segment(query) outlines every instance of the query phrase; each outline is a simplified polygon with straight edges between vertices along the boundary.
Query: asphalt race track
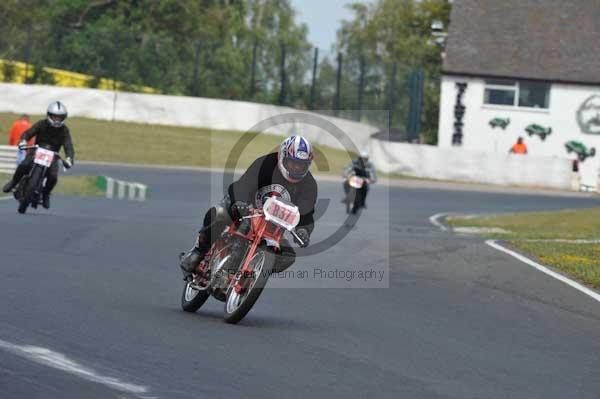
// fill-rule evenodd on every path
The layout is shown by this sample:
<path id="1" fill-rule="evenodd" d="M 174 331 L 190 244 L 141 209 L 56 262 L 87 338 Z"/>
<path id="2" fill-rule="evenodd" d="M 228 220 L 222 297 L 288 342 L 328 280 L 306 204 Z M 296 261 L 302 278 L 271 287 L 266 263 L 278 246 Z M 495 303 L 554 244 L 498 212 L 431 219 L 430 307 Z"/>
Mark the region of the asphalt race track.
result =
<path id="1" fill-rule="evenodd" d="M 365 213 L 342 241 L 325 253 L 301 259 L 295 267 L 337 267 L 346 263 L 365 264 L 390 261 L 389 288 L 373 289 L 294 288 L 266 290 L 247 318 L 235 327 L 222 322 L 223 304 L 211 299 L 196 315 L 182 312 L 179 305 L 182 283 L 176 260 L 177 254 L 191 245 L 203 213 L 220 189 L 208 172 L 105 167 L 101 171 L 114 177 L 149 184 L 150 196 L 146 203 L 55 196 L 51 210 L 18 215 L 14 200 L 0 201 L 0 398 L 218 398 L 229 397 L 266 398 L 562 398 L 600 398 L 600 303 L 484 244 L 483 239 L 445 233 L 429 223 L 428 217 L 439 212 L 493 212 L 599 206 L 597 199 L 419 189 L 373 187 Z M 340 184 L 320 183 L 320 196 L 332 199 L 329 210 L 320 218 L 314 237 L 317 241 L 338 226 L 343 215 Z M 389 256 L 381 253 L 382 241 L 389 235 Z M 97 167 L 79 166 L 78 173 L 88 173 Z"/>

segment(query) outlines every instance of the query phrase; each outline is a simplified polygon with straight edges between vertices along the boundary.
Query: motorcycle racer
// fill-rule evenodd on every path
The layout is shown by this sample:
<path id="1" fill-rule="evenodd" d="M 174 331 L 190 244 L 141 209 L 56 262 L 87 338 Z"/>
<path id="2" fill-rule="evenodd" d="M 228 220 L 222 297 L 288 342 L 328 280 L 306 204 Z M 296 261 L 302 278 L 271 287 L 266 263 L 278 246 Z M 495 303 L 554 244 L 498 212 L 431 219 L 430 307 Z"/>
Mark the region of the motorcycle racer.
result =
<path id="1" fill-rule="evenodd" d="M 369 161 L 369 153 L 363 150 L 358 157 L 350 162 L 344 169 L 342 173 L 344 180 L 343 186 L 346 197 L 348 196 L 349 188 L 348 177 L 353 174 L 357 176 L 366 178 L 369 184 L 376 183 L 377 179 L 376 169 L 372 162 Z M 365 202 L 368 192 L 368 183 L 363 186 Z M 341 202 L 346 202 L 346 198 L 344 198 Z"/>
<path id="2" fill-rule="evenodd" d="M 59 101 L 54 101 L 47 107 L 47 117 L 37 122 L 29 129 L 22 134 L 19 147 L 23 147 L 27 145 L 27 141 L 35 137 L 38 146 L 57 152 L 64 146 L 65 152 L 67 157 L 63 163 L 66 167 L 70 168 L 73 164 L 74 154 L 74 149 L 69 128 L 65 125 L 65 121 L 68 115 L 67 109 L 63 103 Z M 58 180 L 59 162 L 58 157 L 53 163 L 47 175 L 47 179 L 42 196 L 42 206 L 47 209 L 50 207 L 50 195 Z M 33 157 L 33 153 L 30 153 L 18 167 L 15 172 L 13 177 L 3 188 L 3 192 L 7 193 L 15 188 L 23 176 L 29 173 L 34 164 Z"/>
<path id="3" fill-rule="evenodd" d="M 301 241 L 294 239 L 300 246 L 305 247 L 309 244 L 310 236 L 314 228 L 314 208 L 317 197 L 317 184 L 309 170 L 313 157 L 313 151 L 310 142 L 304 137 L 295 135 L 284 140 L 280 146 L 279 151 L 265 155 L 256 159 L 241 177 L 230 185 L 224 198 L 217 205 L 210 208 L 206 213 L 194 247 L 183 257 L 180 266 L 186 277 L 192 273 L 204 257 L 212 243 L 232 220 L 237 220 L 247 215 L 250 207 L 261 208 L 268 197 L 275 196 L 295 204 L 300 210 L 300 221 L 294 231 Z M 274 272 L 280 272 L 291 266 L 295 259 L 295 253 L 288 241 L 284 239 Z"/>

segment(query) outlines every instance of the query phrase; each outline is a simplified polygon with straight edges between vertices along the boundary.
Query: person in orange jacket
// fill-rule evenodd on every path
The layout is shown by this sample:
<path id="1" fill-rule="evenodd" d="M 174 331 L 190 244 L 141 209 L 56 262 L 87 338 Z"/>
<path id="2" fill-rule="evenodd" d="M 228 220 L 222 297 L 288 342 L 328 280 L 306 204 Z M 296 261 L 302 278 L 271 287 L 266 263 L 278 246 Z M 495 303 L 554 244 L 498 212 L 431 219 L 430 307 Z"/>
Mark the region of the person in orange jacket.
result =
<path id="1" fill-rule="evenodd" d="M 30 122 L 28 114 L 23 114 L 19 119 L 14 122 L 9 132 L 9 145 L 13 146 L 17 146 L 20 141 L 22 134 L 26 131 L 32 126 Z M 26 155 L 26 151 L 22 150 L 18 150 L 17 155 L 17 165 L 19 165 L 24 159 Z M 34 140 L 33 138 L 29 140 L 28 145 L 33 145 Z"/>
<path id="2" fill-rule="evenodd" d="M 525 143 L 524 142 L 522 137 L 519 137 L 517 141 L 512 147 L 510 151 L 510 153 L 516 154 L 520 154 L 524 155 L 527 154 L 527 147 Z"/>

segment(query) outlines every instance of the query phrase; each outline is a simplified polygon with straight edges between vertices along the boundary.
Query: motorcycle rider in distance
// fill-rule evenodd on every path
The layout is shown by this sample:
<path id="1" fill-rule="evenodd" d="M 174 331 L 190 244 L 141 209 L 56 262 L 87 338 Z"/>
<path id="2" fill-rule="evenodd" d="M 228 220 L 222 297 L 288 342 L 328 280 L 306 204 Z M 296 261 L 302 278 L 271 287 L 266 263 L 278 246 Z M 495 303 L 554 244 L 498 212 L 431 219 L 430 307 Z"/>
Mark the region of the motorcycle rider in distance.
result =
<path id="1" fill-rule="evenodd" d="M 348 181 L 348 176 L 355 175 L 367 179 L 367 184 L 363 185 L 365 203 L 364 206 L 366 209 L 366 200 L 369 188 L 368 185 L 371 184 L 376 183 L 377 179 L 376 170 L 373 164 L 369 160 L 369 155 L 367 151 L 362 151 L 356 159 L 351 161 L 344 169 L 342 173 L 344 180 L 343 186 L 345 194 L 345 198 L 340 202 L 345 203 L 347 198 L 350 187 Z"/>
<path id="2" fill-rule="evenodd" d="M 69 128 L 65 125 L 65 121 L 68 115 L 67 109 L 63 103 L 59 101 L 54 101 L 48 106 L 46 118 L 37 122 L 29 129 L 22 134 L 19 145 L 20 148 L 26 147 L 29 140 L 35 137 L 35 142 L 38 146 L 58 153 L 64 145 L 66 157 L 63 163 L 68 169 L 73 166 L 74 150 Z M 17 168 L 12 179 L 3 187 L 3 192 L 7 193 L 13 190 L 24 176 L 29 173 L 33 166 L 34 162 L 34 151 L 31 151 Z M 42 195 L 42 206 L 47 209 L 50 207 L 50 195 L 58 180 L 59 166 L 59 160 L 57 157 L 48 171 L 46 183 Z"/>
<path id="3" fill-rule="evenodd" d="M 308 246 L 311 234 L 314 228 L 314 208 L 317 197 L 317 184 L 309 170 L 313 157 L 312 145 L 305 137 L 295 135 L 288 138 L 283 141 L 278 152 L 271 153 L 256 159 L 241 177 L 230 185 L 224 198 L 217 205 L 210 208 L 205 215 L 202 228 L 199 232 L 195 245 L 181 260 L 180 266 L 186 278 L 191 275 L 209 250 L 211 245 L 231 222 L 248 215 L 250 207 L 261 208 L 268 197 L 275 196 L 292 203 L 299 208 L 300 219 L 295 231 L 301 242 L 294 237 L 294 241 L 302 247 Z M 295 252 L 288 241 L 284 239 L 273 272 L 277 273 L 289 268 L 295 261 Z"/>

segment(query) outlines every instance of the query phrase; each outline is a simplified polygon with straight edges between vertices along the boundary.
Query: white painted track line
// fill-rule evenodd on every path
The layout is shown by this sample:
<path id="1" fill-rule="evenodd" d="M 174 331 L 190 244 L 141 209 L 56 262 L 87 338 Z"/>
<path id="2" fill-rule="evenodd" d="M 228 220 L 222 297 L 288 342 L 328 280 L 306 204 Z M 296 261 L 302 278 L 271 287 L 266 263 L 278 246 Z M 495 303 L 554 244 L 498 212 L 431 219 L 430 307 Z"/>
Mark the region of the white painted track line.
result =
<path id="1" fill-rule="evenodd" d="M 79 363 L 69 358 L 63 354 L 46 348 L 28 345 L 18 345 L 0 339 L 0 349 L 39 364 L 66 372 L 88 381 L 101 384 L 115 390 L 134 395 L 140 398 L 150 399 L 152 397 L 144 395 L 150 390 L 147 387 L 125 382 L 117 378 L 104 376 L 94 370 Z"/>
<path id="2" fill-rule="evenodd" d="M 438 219 L 448 216 L 448 213 L 438 213 L 434 215 L 432 215 L 429 219 L 430 223 L 439 228 L 443 231 L 448 231 L 448 228 L 443 224 Z"/>
<path id="3" fill-rule="evenodd" d="M 565 276 L 551 270 L 547 267 L 540 264 L 522 255 L 499 244 L 497 240 L 486 240 L 485 242 L 488 246 L 505 253 L 534 268 L 566 284 L 599 302 L 600 302 L 600 294 Z M 438 219 L 448 216 L 448 213 L 437 213 L 429 218 L 430 223 L 444 231 L 451 231 Z M 560 240 L 556 240 L 556 242 L 563 242 Z"/>
<path id="4" fill-rule="evenodd" d="M 486 240 L 485 242 L 488 246 L 505 253 L 534 268 L 566 284 L 589 296 L 599 302 L 600 302 L 600 294 L 590 289 L 575 281 L 568 278 L 563 275 L 553 271 L 546 267 L 524 256 L 501 245 L 495 240 Z"/>

